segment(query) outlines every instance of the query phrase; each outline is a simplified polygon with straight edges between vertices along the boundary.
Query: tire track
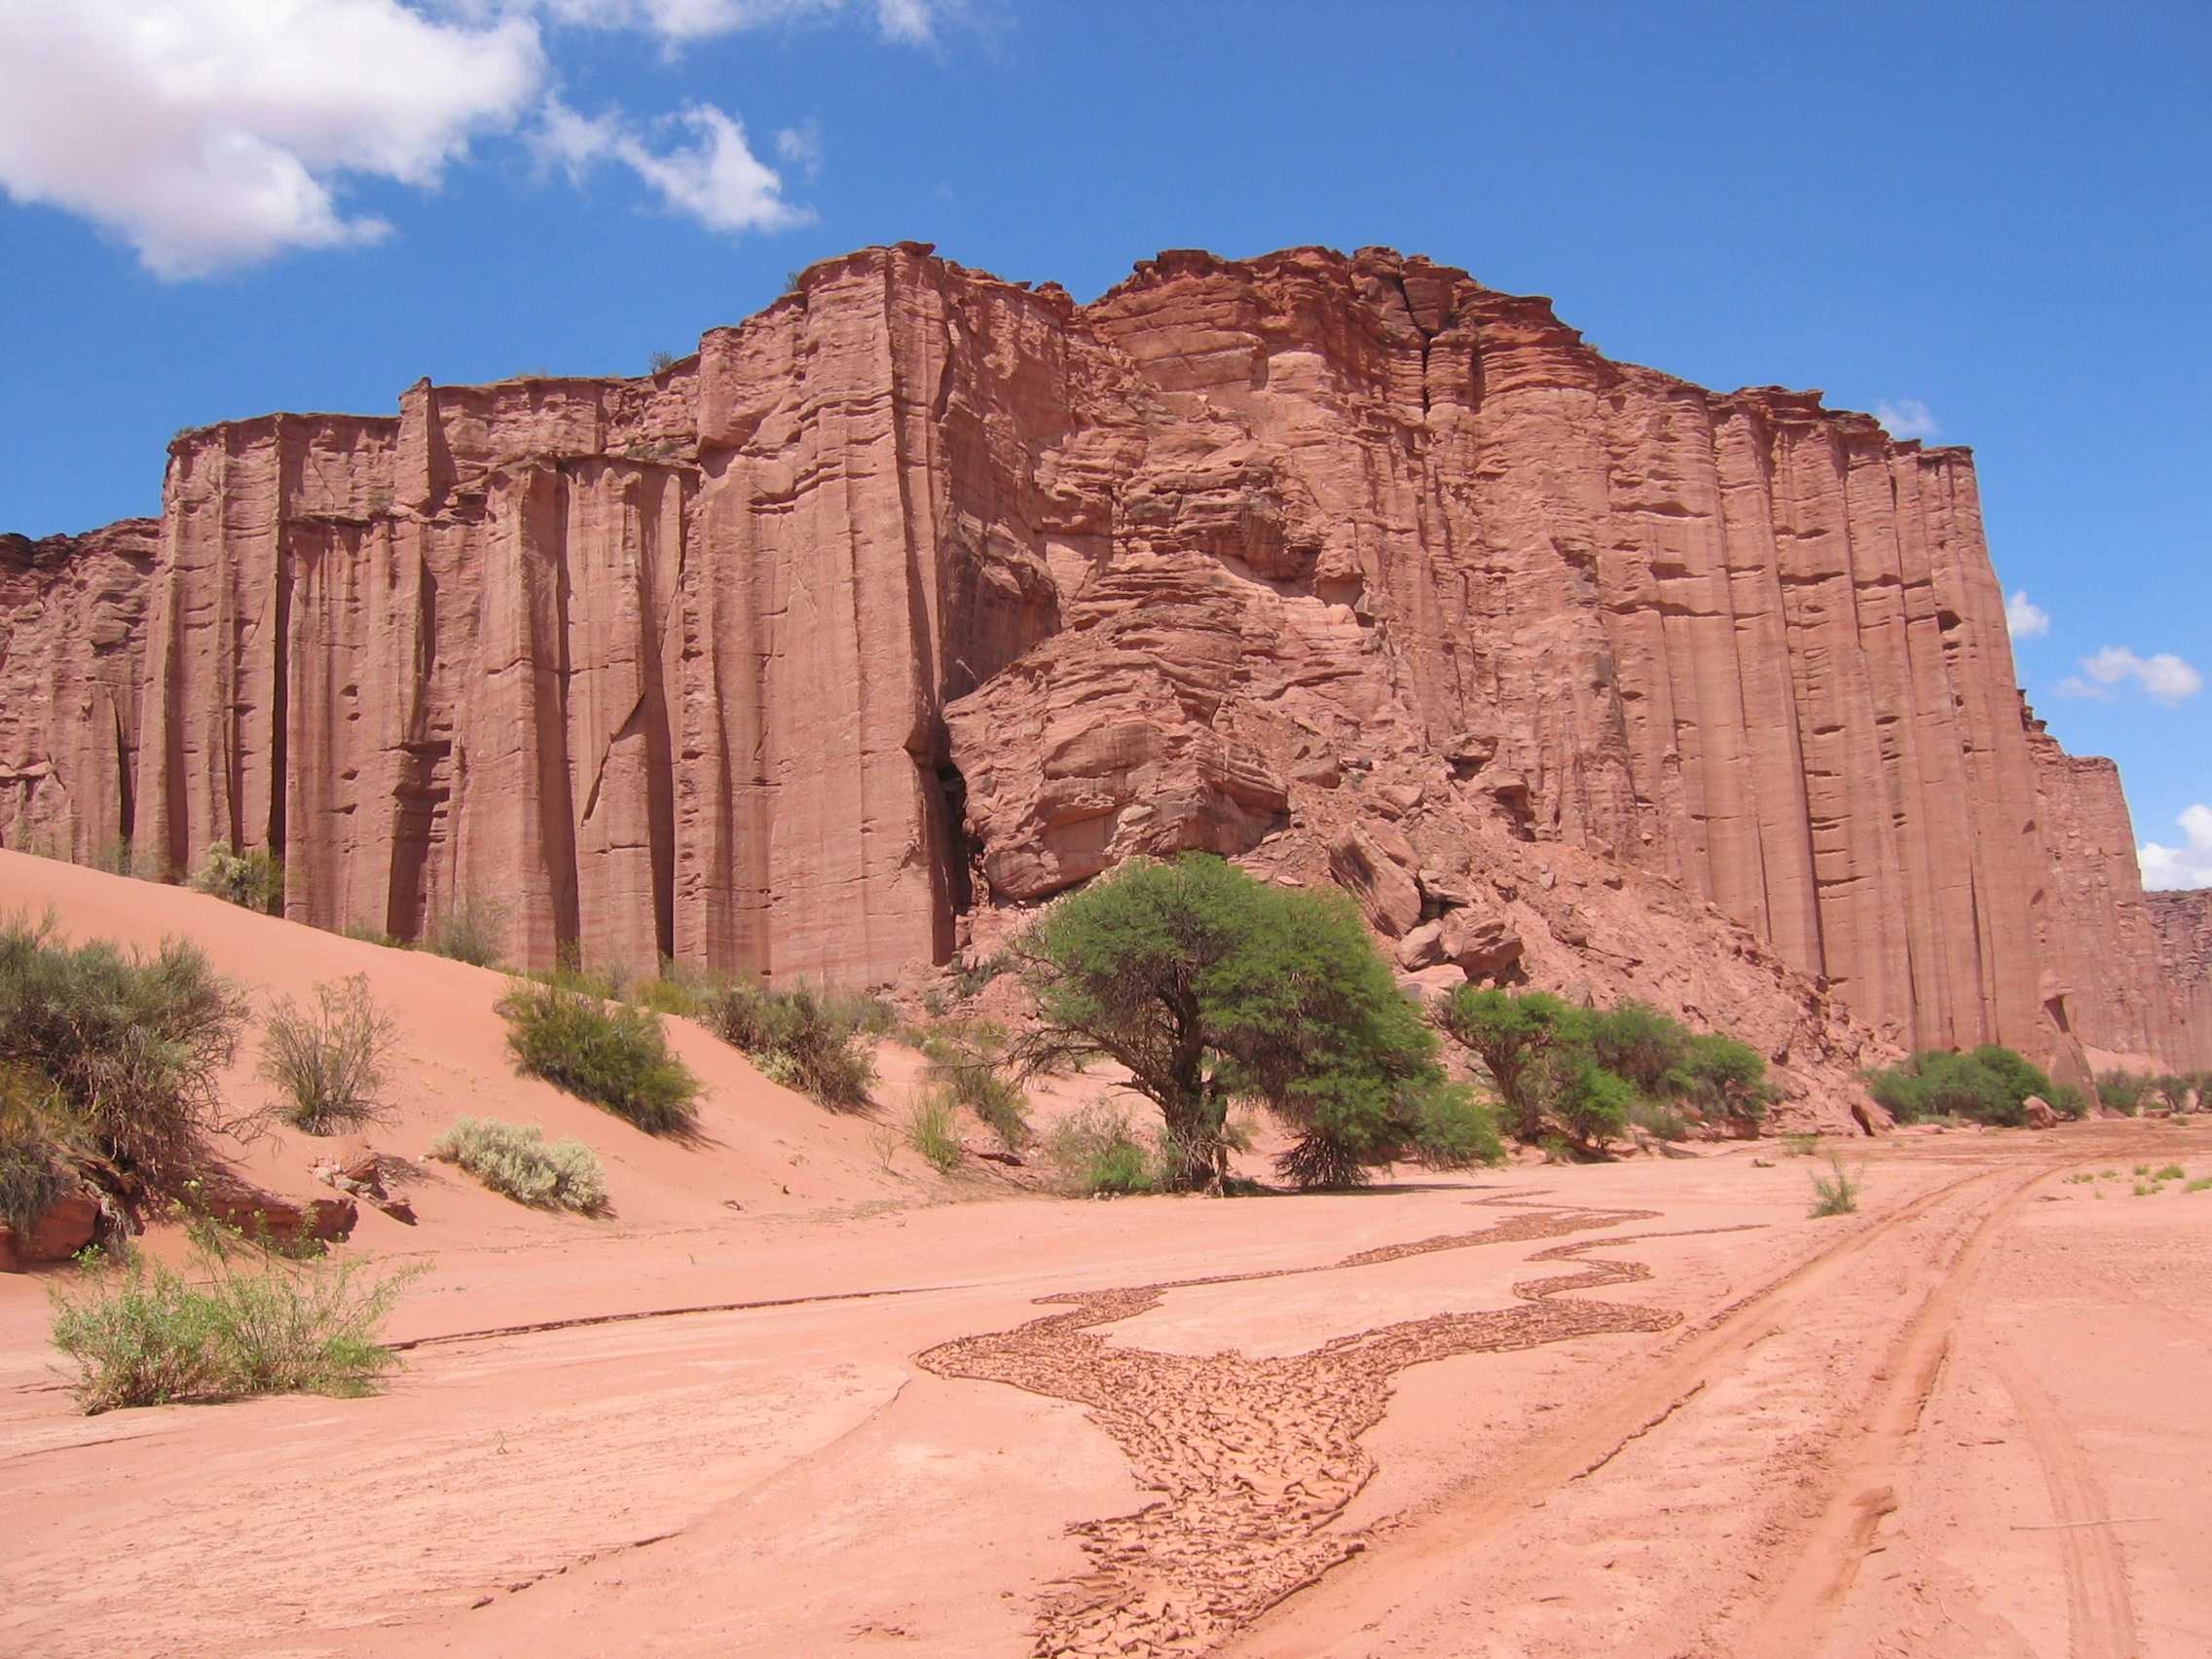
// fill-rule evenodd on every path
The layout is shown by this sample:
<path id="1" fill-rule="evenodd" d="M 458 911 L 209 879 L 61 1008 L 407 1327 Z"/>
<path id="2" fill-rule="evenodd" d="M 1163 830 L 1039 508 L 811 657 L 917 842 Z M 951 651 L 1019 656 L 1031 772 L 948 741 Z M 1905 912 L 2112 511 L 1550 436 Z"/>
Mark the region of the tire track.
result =
<path id="1" fill-rule="evenodd" d="M 2132 1659 L 2139 1651 L 2127 1567 L 2120 1541 L 2112 1529 L 2109 1508 L 2100 1483 L 2045 1390 L 2025 1369 L 1992 1346 L 1988 1362 L 2018 1410 L 2049 1493 L 2066 1580 L 2071 1659 Z"/>
<path id="2" fill-rule="evenodd" d="M 1984 1165 L 1946 1180 L 1861 1224 L 1679 1333 L 1652 1369 L 1607 1397 L 1588 1402 L 1580 1416 L 1470 1482 L 1397 1518 L 1389 1550 L 1374 1552 L 1270 1615 L 1230 1646 L 1231 1653 L 1266 1654 L 1267 1659 L 1311 1659 L 1369 1622 L 1375 1607 L 1419 1597 L 1437 1574 L 1535 1502 L 1617 1456 L 1623 1445 L 1654 1429 L 1654 1419 L 1671 1417 L 1772 1332 L 1778 1314 L 1945 1202 L 2000 1174 Z M 1796 1631 L 1779 1651 L 1802 1647 L 1804 1631 Z M 2024 1185 L 2067 1164 L 2055 1162 L 2038 1168 Z"/>
<path id="3" fill-rule="evenodd" d="M 1095 1330 L 1156 1309 L 1169 1291 L 1339 1271 L 1438 1251 L 1559 1236 L 1653 1217 L 1653 1211 L 1553 1209 L 1513 1216 L 1483 1230 L 1365 1251 L 1323 1266 L 1217 1276 L 1040 1298 L 1070 1307 L 1007 1331 L 964 1338 L 925 1351 L 917 1362 L 939 1376 L 994 1382 L 1082 1404 L 1130 1459 L 1138 1483 L 1165 1495 L 1134 1513 L 1080 1524 L 1074 1529 L 1092 1567 L 1083 1576 L 1047 1588 L 1035 1625 L 1038 1655 L 1186 1655 L 1205 1652 L 1280 1600 L 1365 1547 L 1363 1535 L 1329 1529 L 1376 1469 L 1359 1437 L 1382 1419 L 1397 1373 L 1413 1365 L 1468 1353 L 1525 1348 L 1585 1335 L 1664 1332 L 1681 1321 L 1676 1310 L 1557 1297 L 1649 1278 L 1642 1263 L 1583 1260 L 1583 1252 L 1634 1242 L 1630 1237 L 1585 1239 L 1541 1250 L 1531 1261 L 1578 1261 L 1582 1271 L 1514 1284 L 1523 1307 L 1405 1321 L 1335 1340 L 1302 1354 L 1252 1359 L 1232 1350 L 1196 1358 L 1112 1345 Z"/>

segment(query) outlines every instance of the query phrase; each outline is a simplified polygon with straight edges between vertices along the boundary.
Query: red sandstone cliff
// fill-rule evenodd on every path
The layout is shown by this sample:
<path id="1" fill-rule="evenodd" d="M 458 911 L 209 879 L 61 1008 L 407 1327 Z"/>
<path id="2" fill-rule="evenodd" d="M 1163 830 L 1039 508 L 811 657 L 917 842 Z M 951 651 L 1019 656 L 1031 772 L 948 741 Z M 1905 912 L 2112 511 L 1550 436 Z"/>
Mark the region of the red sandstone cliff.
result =
<path id="1" fill-rule="evenodd" d="M 946 956 L 1002 903 L 1046 896 L 1132 853 L 1206 845 L 1284 876 L 1352 884 L 1405 962 L 1584 978 L 1693 1005 L 1751 994 L 1695 967 L 1750 948 L 1777 1028 L 1808 1016 L 1844 1058 L 1844 1009 L 1916 1045 L 2001 1039 L 2059 1058 L 2081 1043 L 2212 1062 L 2205 998 L 2165 969 L 2110 764 L 2063 756 L 2021 706 L 1967 453 L 1891 442 L 1873 422 L 1773 387 L 1721 394 L 1597 355 L 1539 300 L 1499 295 L 1424 259 L 1297 249 L 1248 262 L 1164 254 L 1089 307 L 960 269 L 908 244 L 817 265 L 796 291 L 654 378 L 410 387 L 396 419 L 283 415 L 196 430 L 172 444 L 162 521 L 0 554 L 8 706 L 0 715 L 0 832 L 89 852 L 122 833 L 176 868 L 217 838 L 281 849 L 293 916 L 414 935 L 461 893 L 512 901 L 522 957 L 645 962 L 661 953 L 731 968 L 875 979 Z"/>

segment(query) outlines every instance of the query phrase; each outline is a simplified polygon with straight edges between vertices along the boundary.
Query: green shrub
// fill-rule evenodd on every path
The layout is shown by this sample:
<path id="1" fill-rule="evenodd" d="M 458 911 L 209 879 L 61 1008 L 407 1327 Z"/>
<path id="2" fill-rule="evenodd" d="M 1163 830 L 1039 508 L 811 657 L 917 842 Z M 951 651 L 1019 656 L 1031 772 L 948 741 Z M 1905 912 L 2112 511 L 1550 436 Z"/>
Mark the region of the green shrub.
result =
<path id="1" fill-rule="evenodd" d="M 1814 1175 L 1812 1179 L 1816 1201 L 1809 1213 L 1812 1218 L 1824 1218 L 1856 1212 L 1861 1182 L 1848 1173 L 1840 1157 L 1831 1156 L 1829 1176 Z"/>
<path id="2" fill-rule="evenodd" d="M 2155 1093 L 2164 1107 L 2173 1114 L 2184 1114 L 2189 1108 L 2191 1089 L 2190 1080 L 2185 1076 L 2173 1074 L 2161 1074 L 2149 1080 L 2148 1090 Z"/>
<path id="3" fill-rule="evenodd" d="M 17 1065 L 0 1066 L 0 1222 L 23 1232 L 73 1187 L 66 1152 L 69 1134 L 66 1106 L 56 1091 L 42 1079 Z"/>
<path id="4" fill-rule="evenodd" d="M 2137 1116 L 2149 1091 L 2150 1080 L 2146 1074 L 2130 1072 L 2116 1068 L 2099 1073 L 2095 1080 L 2096 1091 L 2102 1106 L 2129 1117 Z"/>
<path id="5" fill-rule="evenodd" d="M 1443 1083 L 1422 1091 L 1417 1109 L 1412 1148 L 1415 1159 L 1427 1168 L 1454 1169 L 1495 1164 L 1504 1157 L 1494 1111 L 1463 1085 Z"/>
<path id="6" fill-rule="evenodd" d="M 287 995 L 274 1001 L 264 1028 L 259 1074 L 281 1092 L 274 1112 L 292 1126 L 319 1135 L 358 1128 L 389 1115 L 380 1097 L 397 1032 L 396 1024 L 375 1006 L 365 975 L 316 985 L 312 1008 L 301 1009 Z"/>
<path id="7" fill-rule="evenodd" d="M 1630 1104 L 1628 1118 L 1631 1124 L 1659 1139 L 1671 1142 L 1679 1142 L 1688 1139 L 1689 1128 L 1687 1122 L 1678 1111 L 1663 1101 L 1640 1095 Z"/>
<path id="8" fill-rule="evenodd" d="M 1174 1188 L 1221 1191 L 1228 1180 L 1227 1119 L 1233 1102 L 1265 1106 L 1299 1136 L 1277 1168 L 1301 1184 L 1343 1168 L 1388 1161 L 1412 1142 L 1424 1090 L 1442 1078 L 1433 1037 L 1396 984 L 1348 899 L 1265 885 L 1210 854 L 1187 854 L 1171 863 L 1132 860 L 1049 908 L 1014 946 L 1038 1014 L 1016 1056 L 1024 1074 L 1107 1056 L 1128 1068 L 1131 1087 L 1159 1107 L 1170 1164 L 1160 1175 Z"/>
<path id="9" fill-rule="evenodd" d="M 1742 1041 L 1718 1033 L 1691 1036 L 1679 1060 L 1667 1078 L 1677 1093 L 1697 1104 L 1707 1115 L 1749 1124 L 1758 1123 L 1781 1092 L 1766 1081 L 1766 1059 L 1754 1049 Z"/>
<path id="10" fill-rule="evenodd" d="M 2024 1100 L 2034 1093 L 2047 1099 L 2054 1087 L 2046 1075 L 2010 1050 L 1987 1044 L 1970 1053 L 1923 1050 L 1903 1065 L 1864 1074 L 1871 1096 L 1902 1124 L 1929 1118 L 1950 1117 L 2000 1126 L 2017 1126 L 2025 1122 Z"/>
<path id="11" fill-rule="evenodd" d="M 2087 1117 L 2090 1104 L 2082 1089 L 2070 1085 L 2053 1084 L 2049 1093 L 2043 1097 L 2061 1119 L 2078 1120 Z"/>
<path id="12" fill-rule="evenodd" d="M 1131 1132 L 1126 1116 L 1107 1104 L 1097 1102 L 1054 1124 L 1043 1139 L 1046 1159 L 1064 1188 L 1085 1196 L 1126 1195 L 1156 1191 L 1161 1183 L 1151 1153 Z"/>
<path id="13" fill-rule="evenodd" d="M 354 941 L 367 943 L 389 949 L 405 949 L 410 948 L 405 941 L 369 924 L 356 922 L 348 924 L 339 930 L 342 936 Z"/>
<path id="14" fill-rule="evenodd" d="M 430 1147 L 428 1157 L 457 1165 L 493 1190 L 528 1205 L 593 1213 L 604 1207 L 608 1197 L 602 1162 L 589 1146 L 573 1138 L 547 1143 L 539 1126 L 461 1116 Z"/>
<path id="15" fill-rule="evenodd" d="M 509 911 L 505 904 L 465 896 L 456 901 L 434 923 L 423 944 L 434 954 L 476 967 L 493 968 L 501 963 Z"/>
<path id="16" fill-rule="evenodd" d="M 670 1049 L 659 1016 L 645 1010 L 548 985 L 517 980 L 496 1006 L 508 1024 L 508 1045 L 518 1071 L 541 1078 L 622 1118 L 651 1134 L 686 1131 L 695 1124 L 699 1080 Z"/>
<path id="17" fill-rule="evenodd" d="M 1542 1136 L 1544 1116 L 1559 1088 L 1580 1070 L 1580 1055 L 1590 1028 L 1590 1014 L 1544 991 L 1516 993 L 1493 987 L 1456 986 L 1440 1007 L 1438 1017 L 1443 1030 L 1477 1055 L 1495 1083 L 1514 1133 L 1524 1141 L 1535 1142 Z"/>
<path id="18" fill-rule="evenodd" d="M 1679 1075 L 1691 1052 L 1692 1035 L 1679 1022 L 1642 1002 L 1628 1000 L 1606 1012 L 1592 1014 L 1588 1020 L 1587 1048 L 1597 1063 L 1648 1096 L 1677 1091 Z"/>
<path id="19" fill-rule="evenodd" d="M 775 989 L 756 983 L 730 983 L 708 997 L 701 1017 L 711 1031 L 746 1053 L 765 1076 L 830 1106 L 848 1109 L 866 1106 L 877 1076 L 873 1056 L 862 1041 L 871 1028 L 887 1028 L 890 1011 L 880 999 L 797 984 L 790 989 Z"/>
<path id="20" fill-rule="evenodd" d="M 997 977 L 1015 969 L 1016 963 L 1012 953 L 1001 951 L 983 959 L 960 964 L 952 973 L 952 991 L 958 1000 L 965 1001 L 977 994 Z"/>
<path id="21" fill-rule="evenodd" d="M 910 1103 L 904 1130 L 907 1145 L 944 1175 L 959 1167 L 964 1154 L 954 1126 L 954 1104 L 948 1091 L 940 1087 L 924 1089 Z"/>
<path id="22" fill-rule="evenodd" d="M 1008 1041 L 1004 1029 L 991 1021 L 972 1021 L 940 1026 L 923 1039 L 920 1049 L 928 1061 L 927 1079 L 988 1126 L 1008 1151 L 1018 1151 L 1030 1137 L 1026 1095 L 1008 1074 Z"/>
<path id="23" fill-rule="evenodd" d="M 284 883 L 283 866 L 271 851 L 259 847 L 240 854 L 226 840 L 211 844 L 192 873 L 191 885 L 196 890 L 265 914 L 276 914 L 281 909 Z"/>
<path id="24" fill-rule="evenodd" d="M 1586 1063 L 1569 1078 L 1555 1103 L 1555 1113 L 1568 1135 L 1581 1147 L 1597 1150 L 1625 1130 L 1636 1095 L 1634 1088 L 1624 1079 L 1600 1066 Z"/>
<path id="25" fill-rule="evenodd" d="M 198 947 L 180 939 L 166 940 L 154 954 L 124 953 L 107 940 L 71 946 L 58 942 L 51 917 L 35 924 L 20 915 L 0 919 L 0 1061 L 48 1080 L 95 1148 L 124 1166 L 163 1179 L 191 1161 L 204 1135 L 237 1126 L 225 1113 L 220 1075 L 233 1058 L 246 1005 L 240 993 L 215 974 Z"/>
<path id="26" fill-rule="evenodd" d="M 419 1269 L 374 1276 L 359 1263 L 301 1262 L 240 1255 L 210 1243 L 207 1229 L 195 1228 L 194 1276 L 134 1253 L 118 1264 L 87 1251 L 87 1272 L 76 1283 L 53 1289 L 52 1342 L 79 1370 L 73 1392 L 87 1415 L 127 1407 L 225 1400 L 278 1392 L 360 1395 L 398 1361 L 376 1337 L 402 1286 Z"/>

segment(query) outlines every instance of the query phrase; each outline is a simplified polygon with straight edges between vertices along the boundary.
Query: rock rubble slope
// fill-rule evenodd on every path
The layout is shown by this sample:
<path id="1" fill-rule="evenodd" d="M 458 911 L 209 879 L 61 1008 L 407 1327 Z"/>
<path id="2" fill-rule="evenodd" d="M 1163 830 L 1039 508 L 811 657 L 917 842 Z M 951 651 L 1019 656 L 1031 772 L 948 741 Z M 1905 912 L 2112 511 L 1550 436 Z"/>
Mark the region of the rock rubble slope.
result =
<path id="1" fill-rule="evenodd" d="M 1093 303 L 976 274 L 907 243 L 817 264 L 775 305 L 650 378 L 410 387 L 395 418 L 283 414 L 192 430 L 171 444 L 162 515 L 65 539 L 0 542 L 0 834 L 87 860 L 122 838 L 174 869 L 219 839 L 281 852 L 290 917 L 414 937 L 462 895 L 511 902 L 520 958 L 642 963 L 662 955 L 732 969 L 880 981 L 994 937 L 1009 906 L 1046 898 L 1131 855 L 1208 847 L 1288 879 L 1344 882 L 1422 982 L 1502 974 L 1645 995 L 1767 1026 L 1781 1054 L 1797 1024 L 1840 1066 L 1872 1045 L 2007 1042 L 2078 1068 L 2083 1047 L 2212 1063 L 2202 914 L 2146 905 L 2116 772 L 2059 751 L 2020 699 L 1968 453 L 1890 440 L 1873 420 L 1771 387 L 1720 394 L 1598 354 L 1540 299 L 1503 295 L 1419 256 L 1298 248 L 1244 262 L 1167 252 Z M 1693 964 L 1718 955 L 1752 967 L 1722 984 Z"/>

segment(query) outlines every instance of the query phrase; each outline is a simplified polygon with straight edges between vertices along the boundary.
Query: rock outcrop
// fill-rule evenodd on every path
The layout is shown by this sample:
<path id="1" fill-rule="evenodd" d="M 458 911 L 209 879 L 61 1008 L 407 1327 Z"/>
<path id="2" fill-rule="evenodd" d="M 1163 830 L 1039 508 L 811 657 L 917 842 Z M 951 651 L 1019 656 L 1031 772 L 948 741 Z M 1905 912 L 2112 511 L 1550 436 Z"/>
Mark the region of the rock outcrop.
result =
<path id="1" fill-rule="evenodd" d="M 969 272 L 905 243 L 813 266 L 792 294 L 651 378 L 410 387 L 395 418 L 276 416 L 191 431 L 172 443 L 162 516 L 62 544 L 0 544 L 7 706 L 0 710 L 0 832 L 88 855 L 120 837 L 175 869 L 219 838 L 282 852 L 288 915 L 415 937 L 463 896 L 512 904 L 512 953 L 879 980 L 949 956 L 1000 907 L 1045 898 L 1131 855 L 1208 847 L 1292 880 L 1344 882 L 1410 968 L 1767 997 L 1775 1030 L 1808 1019 L 1838 1063 L 1876 1039 L 1938 1046 L 1996 1038 L 2061 1061 L 2085 1045 L 2212 1062 L 2203 997 L 2168 975 L 2110 766 L 2063 756 L 2021 704 L 1968 453 L 1891 441 L 1873 421 L 1776 387 L 1718 393 L 1598 355 L 1540 300 L 1499 294 L 1426 259 L 1300 248 L 1246 262 L 1165 253 L 1092 304 Z M 1715 950 L 1751 977 L 1693 988 L 1675 958 Z"/>

